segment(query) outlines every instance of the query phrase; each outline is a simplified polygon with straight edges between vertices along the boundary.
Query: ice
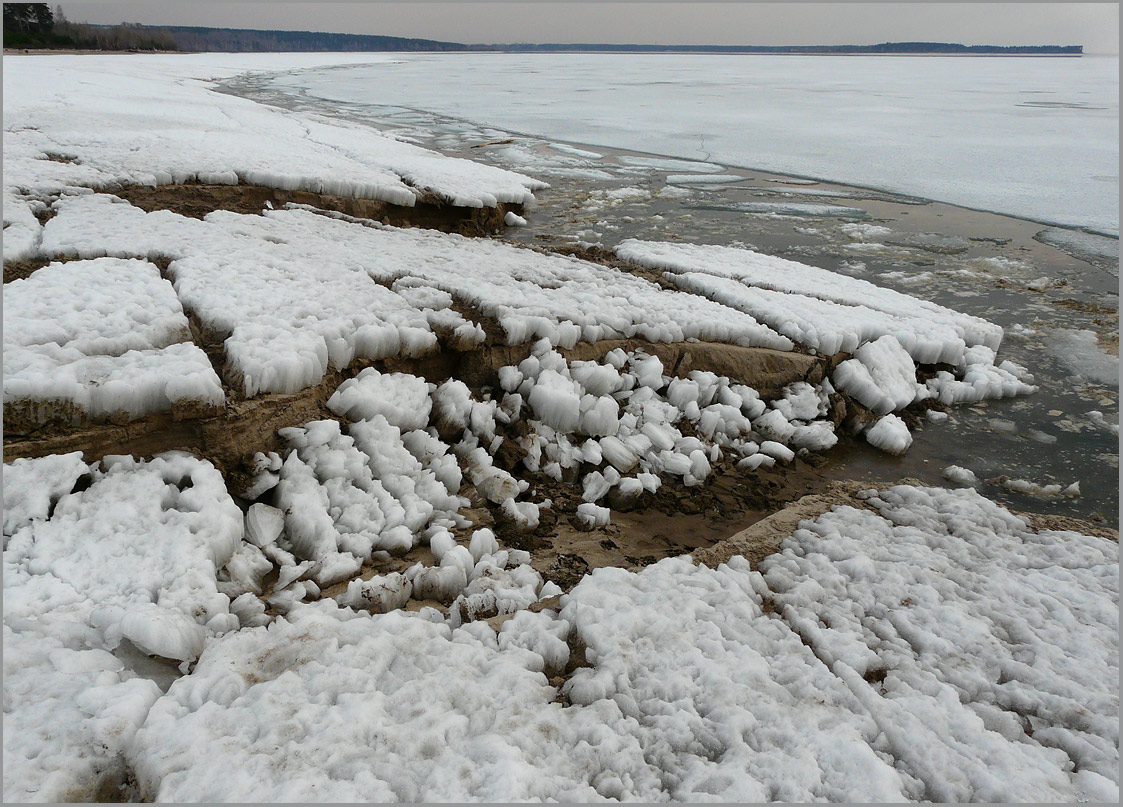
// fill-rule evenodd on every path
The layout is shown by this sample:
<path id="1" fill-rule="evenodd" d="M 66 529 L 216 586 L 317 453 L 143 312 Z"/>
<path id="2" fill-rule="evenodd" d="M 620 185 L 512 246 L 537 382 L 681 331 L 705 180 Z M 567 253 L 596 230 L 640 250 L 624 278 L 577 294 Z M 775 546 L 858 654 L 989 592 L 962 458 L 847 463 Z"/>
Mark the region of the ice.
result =
<path id="1" fill-rule="evenodd" d="M 969 469 L 954 465 L 950 465 L 944 469 L 943 476 L 950 481 L 962 486 L 973 486 L 977 484 L 978 480 L 975 474 Z"/>
<path id="2" fill-rule="evenodd" d="M 413 590 L 413 584 L 399 572 L 386 575 L 373 577 L 367 580 L 352 580 L 348 585 L 347 591 L 336 599 L 339 604 L 358 610 L 365 610 L 374 613 L 385 613 L 401 608 L 408 600 Z"/>
<path id="3" fill-rule="evenodd" d="M 687 558 L 661 560 L 636 575 L 614 567 L 596 570 L 571 591 L 559 616 L 571 623 L 585 645 L 593 666 L 577 669 L 562 689 L 573 703 L 585 709 L 615 701 L 627 717 L 614 731 L 631 733 L 661 777 L 661 794 L 627 789 L 620 797 L 698 802 L 705 800 L 784 800 L 899 801 L 912 795 L 907 784 L 886 759 L 871 747 L 879 729 L 844 686 L 812 654 L 791 631 L 765 613 L 747 563 L 739 557 L 715 570 L 693 566 Z"/>
<path id="4" fill-rule="evenodd" d="M 373 419 L 352 424 L 345 435 L 336 421 L 315 421 L 300 427 L 282 429 L 279 435 L 293 447 L 283 465 L 275 495 L 279 506 L 285 511 L 285 535 L 278 543 L 301 559 L 320 563 L 314 578 L 321 587 L 345 578 L 375 551 L 405 552 L 417 542 L 419 533 L 434 519 L 445 517 L 459 509 L 459 499 L 408 449 L 398 428 L 377 414 Z"/>
<path id="5" fill-rule="evenodd" d="M 951 373 L 945 370 L 938 371 L 935 378 L 927 379 L 927 389 L 944 404 L 970 403 L 990 398 L 1009 397 L 1036 392 L 1037 387 L 1032 385 L 1033 377 L 1017 364 L 1006 360 L 995 367 L 994 362 L 996 357 L 994 351 L 982 344 L 966 350 L 957 371 L 963 376 L 958 379 Z"/>
<path id="6" fill-rule="evenodd" d="M 553 370 L 548 369 L 541 372 L 537 377 L 528 397 L 528 402 L 538 419 L 555 429 L 564 432 L 576 432 L 581 412 L 581 388 L 571 380 Z"/>
<path id="7" fill-rule="evenodd" d="M 376 616 L 358 615 L 322 604 L 298 607 L 270 627 L 241 631 L 210 647 L 191 676 L 178 680 L 154 708 L 136 738 L 134 758 L 139 789 L 155 801 L 194 800 L 410 801 L 551 799 L 586 801 L 612 795 L 612 780 L 634 782 L 653 794 L 655 777 L 645 766 L 633 741 L 613 736 L 599 724 L 620 714 L 608 704 L 588 716 L 567 716 L 542 674 L 543 657 L 511 642 L 501 651 L 491 627 L 454 629 L 399 612 Z"/>
<path id="8" fill-rule="evenodd" d="M 1119 361 L 1118 356 L 1106 352 L 1099 346 L 1097 333 L 1088 330 L 1061 329 L 1054 332 L 1051 339 L 1047 343 L 1048 350 L 1056 355 L 1071 372 L 1089 382 L 1118 387 L 1119 381 Z"/>
<path id="9" fill-rule="evenodd" d="M 281 510 L 262 503 L 255 503 L 249 507 L 245 515 L 245 540 L 261 549 L 275 542 L 282 532 L 284 527 L 284 515 Z"/>
<path id="10" fill-rule="evenodd" d="M 1079 482 L 1074 482 L 1066 487 L 1059 484 L 1047 484 L 1043 485 L 1029 480 L 1021 479 L 1012 479 L 1003 475 L 987 481 L 1006 489 L 1029 496 L 1044 498 L 1079 498 L 1081 494 Z"/>
<path id="11" fill-rule="evenodd" d="M 1072 769 L 1094 772 L 1117 787 L 1118 547 L 1113 541 L 1073 533 L 1029 529 L 1027 522 L 968 489 L 953 490 L 899 486 L 867 497 L 874 512 L 844 506 L 804 524 L 759 566 L 775 606 L 815 652 L 859 697 L 882 729 L 898 764 L 924 782 L 930 797 L 944 801 L 1073 801 L 1082 785 Z"/>
<path id="12" fill-rule="evenodd" d="M 625 240 L 615 250 L 621 258 L 670 273 L 679 285 L 754 315 L 784 334 L 826 353 L 855 349 L 861 342 L 868 341 L 891 332 L 919 363 L 959 362 L 966 346 L 981 344 L 997 350 L 1002 338 L 1002 329 L 992 323 L 852 277 L 749 250 L 722 246 Z"/>
<path id="13" fill-rule="evenodd" d="M 687 171 L 695 173 L 720 173 L 724 168 L 716 164 L 696 161 L 678 160 L 661 157 L 651 157 L 623 155 L 617 158 L 618 162 L 623 165 L 652 169 L 658 171 Z"/>
<path id="14" fill-rule="evenodd" d="M 549 143 L 550 148 L 561 153 L 588 159 L 601 159 L 604 155 L 601 153 L 579 148 L 570 145 L 558 143 Z"/>
<path id="15" fill-rule="evenodd" d="M 606 507 L 599 506 L 592 502 L 586 502 L 577 506 L 576 511 L 576 516 L 579 523 L 583 526 L 590 529 L 595 527 L 608 525 L 610 519 L 611 511 Z"/>
<path id="16" fill-rule="evenodd" d="M 875 447 L 887 453 L 897 455 L 905 453 L 912 443 L 912 436 L 905 422 L 894 414 L 887 414 L 879 419 L 864 431 L 865 440 Z"/>
<path id="17" fill-rule="evenodd" d="M 217 572 L 230 560 L 243 536 L 242 514 L 227 493 L 221 476 L 210 463 L 173 452 L 144 462 L 125 457 L 111 457 L 82 471 L 91 479 L 87 488 L 71 491 L 77 469 L 72 460 L 64 466 L 52 457 L 11 466 L 13 483 L 38 475 L 49 492 L 60 495 L 48 519 L 34 507 L 13 513 L 13 533 L 5 544 L 5 623 L 61 634 L 84 632 L 83 646 L 114 650 L 126 638 L 146 652 L 181 661 L 196 657 L 207 633 L 238 627 L 236 618 L 229 624 L 229 599 L 217 589 Z"/>
<path id="18" fill-rule="evenodd" d="M 729 174 L 708 174 L 704 175 L 694 174 L 674 174 L 666 176 L 666 180 L 668 184 L 686 185 L 699 184 L 720 184 L 733 183 L 742 181 L 747 178 L 741 175 Z"/>
<path id="19" fill-rule="evenodd" d="M 929 397 L 929 391 L 916 381 L 916 370 L 912 359 L 895 338 L 887 335 L 863 345 L 855 351 L 854 357 L 839 364 L 832 376 L 834 385 L 877 414 L 885 414 L 902 409 L 916 401 Z"/>
<path id="20" fill-rule="evenodd" d="M 759 449 L 760 453 L 771 457 L 784 463 L 789 463 L 794 459 L 795 455 L 793 451 L 782 444 L 774 441 L 766 440 L 760 443 Z"/>
<path id="21" fill-rule="evenodd" d="M 33 521 L 43 521 L 50 518 L 56 505 L 66 495 L 70 493 L 80 479 L 89 474 L 89 468 L 83 460 L 82 451 L 51 455 L 35 459 L 17 459 L 3 467 L 4 543 L 5 547 L 9 537 Z"/>
<path id="22" fill-rule="evenodd" d="M 29 630 L 13 631 L 6 622 L 3 628 L 4 670 L 4 779 L 3 798 L 6 803 L 37 802 L 98 801 L 104 798 L 102 788 L 123 779 L 126 771 L 124 754 L 161 690 L 154 682 L 138 678 L 106 650 L 69 648 L 48 632 Z"/>
<path id="23" fill-rule="evenodd" d="M 600 265 L 495 242 L 427 231 L 365 226 L 300 210 L 266 211 L 262 217 L 216 212 L 199 221 L 164 211 L 149 213 L 97 194 L 58 202 L 59 213 L 45 227 L 43 249 L 48 255 L 168 255 L 177 295 L 207 329 L 224 336 L 228 371 L 241 379 L 247 393 L 290 392 L 318 382 L 329 367 L 344 368 L 353 360 L 419 355 L 436 348 L 437 340 L 429 323 L 433 311 L 412 304 L 418 284 L 437 288 L 497 319 L 512 345 L 545 337 L 554 345 L 571 346 L 580 339 L 641 338 L 664 342 L 693 338 L 789 350 L 792 342 L 750 317 L 721 305 L 667 290 L 641 278 Z M 403 295 L 379 284 L 393 284 Z M 409 277 L 409 288 L 397 283 Z"/>
<path id="24" fill-rule="evenodd" d="M 870 217 L 865 209 L 849 206 L 794 202 L 741 202 L 739 203 L 704 205 L 704 209 L 728 210 L 747 213 L 808 218 L 830 218 L 861 219 Z"/>
<path id="25" fill-rule="evenodd" d="M 371 419 L 378 415 L 384 416 L 388 422 L 404 431 L 422 429 L 427 426 L 432 405 L 430 397 L 430 385 L 422 378 L 402 373 L 381 373 L 373 368 L 366 368 L 355 377 L 342 383 L 327 401 L 327 408 L 336 414 L 355 420 Z"/>
<path id="26" fill-rule="evenodd" d="M 5 185 L 49 193 L 74 186 L 107 187 L 119 184 L 161 185 L 193 181 L 223 184 L 245 183 L 348 197 L 378 199 L 409 207 L 429 193 L 451 204 L 471 207 L 494 206 L 500 202 L 529 203 L 545 183 L 501 169 L 443 155 L 382 135 L 367 126 L 282 110 L 211 90 L 201 78 L 230 74 L 229 56 L 184 60 L 157 58 L 131 64 L 111 57 L 88 61 L 55 59 L 49 64 L 17 59 L 9 66 L 5 104 Z M 72 158 L 72 163 L 51 162 L 45 154 L 58 153 Z"/>
<path id="27" fill-rule="evenodd" d="M 338 71 L 305 71 L 285 78 L 293 93 L 363 105 L 397 104 L 547 138 L 600 145 L 858 185 L 1118 235 L 1118 187 L 1108 178 L 1118 176 L 1118 63 L 1114 55 L 1103 59 L 973 60 L 919 59 L 905 54 L 858 58 L 848 55 L 608 54 L 509 54 L 500 64 L 489 54 L 394 55 L 396 63 L 352 69 L 350 80 L 341 83 Z M 1027 87 L 1049 99 L 1047 108 L 1022 99 Z M 833 93 L 824 99 L 822 75 L 831 75 Z M 520 103 L 511 104 L 510 87 L 520 87 Z M 1074 145 L 1070 133 L 1078 129 L 1086 136 Z M 887 95 L 873 97 L 867 90 L 876 85 Z M 475 77 L 486 73 L 492 79 L 483 86 Z M 752 25 L 748 10 L 742 22 L 730 25 Z"/>
<path id="28" fill-rule="evenodd" d="M 493 555 L 499 551 L 499 546 L 493 531 L 489 529 L 486 528 L 474 531 L 470 539 L 469 550 L 473 558 L 477 563 L 486 555 Z"/>
<path id="29" fill-rule="evenodd" d="M 220 407 L 225 400 L 221 384 L 205 353 L 192 343 L 188 321 L 170 283 L 161 278 L 158 268 L 144 260 L 103 259 L 50 264 L 26 278 L 5 284 L 4 403 L 37 423 L 53 419 L 76 422 L 89 418 L 123 415 L 131 419 L 181 406 Z"/>

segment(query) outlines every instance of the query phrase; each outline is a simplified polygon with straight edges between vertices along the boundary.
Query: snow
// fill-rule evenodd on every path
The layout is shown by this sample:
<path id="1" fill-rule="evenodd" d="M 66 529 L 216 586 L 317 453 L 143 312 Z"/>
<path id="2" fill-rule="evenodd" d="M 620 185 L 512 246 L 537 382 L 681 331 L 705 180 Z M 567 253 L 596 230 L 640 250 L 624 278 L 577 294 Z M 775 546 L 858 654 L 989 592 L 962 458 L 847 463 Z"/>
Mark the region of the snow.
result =
<path id="1" fill-rule="evenodd" d="M 297 94 L 361 105 L 400 105 L 550 139 L 588 143 L 864 186 L 1027 218 L 1118 233 L 1118 160 L 1118 60 L 1115 56 L 1071 59 L 955 59 L 898 55 L 848 56 L 652 54 L 434 54 L 395 55 L 393 63 L 291 74 L 274 83 Z M 831 94 L 823 95 L 823 75 L 831 76 Z M 511 104 L 510 87 L 520 89 L 520 103 Z M 1074 144 L 1072 131 L 1084 133 Z"/>
<path id="2" fill-rule="evenodd" d="M 545 183 L 501 169 L 443 155 L 382 135 L 367 127 L 255 103 L 210 89 L 206 78 L 224 76 L 256 65 L 285 66 L 313 60 L 274 57 L 270 59 L 213 54 L 190 58 L 145 56 L 138 60 L 112 56 L 11 59 L 5 74 L 5 187 L 41 196 L 80 186 L 108 189 L 116 184 L 242 183 L 384 201 L 411 207 L 423 194 L 432 194 L 452 204 L 470 207 L 494 206 L 501 202 L 529 203 Z M 66 155 L 75 162 L 52 162 L 45 157 L 50 153 Z M 320 56 L 317 61 L 354 61 L 354 57 Z"/>
<path id="3" fill-rule="evenodd" d="M 1068 801 L 1080 796 L 1083 771 L 1108 791 L 1117 790 L 1118 548 L 1114 542 L 1076 533 L 1029 529 L 1026 522 L 969 489 L 951 490 L 898 486 L 866 498 L 876 513 L 844 506 L 804 524 L 759 566 L 775 607 L 827 665 L 846 682 L 873 715 L 902 766 L 925 783 L 928 797 L 942 801 Z M 879 684 L 869 683 L 872 671 L 884 671 Z"/>
<path id="4" fill-rule="evenodd" d="M 879 419 L 864 431 L 865 440 L 875 447 L 887 453 L 897 455 L 905 453 L 908 449 L 912 442 L 912 436 L 905 422 L 894 414 L 887 414 Z"/>
<path id="5" fill-rule="evenodd" d="M 401 373 L 381 373 L 373 368 L 366 368 L 353 378 L 343 382 L 327 401 L 327 408 L 336 414 L 355 420 L 372 419 L 377 415 L 383 415 L 389 423 L 405 431 L 425 428 L 428 424 L 432 403 L 430 396 L 430 386 L 423 378 Z"/>
<path id="6" fill-rule="evenodd" d="M 620 258 L 671 273 L 680 285 L 715 299 L 727 289 L 731 294 L 760 290 L 780 292 L 784 295 L 746 297 L 760 307 L 754 314 L 782 333 L 789 316 L 786 305 L 790 296 L 797 307 L 811 298 L 846 306 L 831 319 L 867 319 L 864 309 L 870 309 L 898 322 L 898 340 L 919 363 L 958 362 L 965 346 L 984 344 L 996 350 L 1002 341 L 1002 329 L 997 325 L 856 278 L 749 250 L 725 246 L 642 241 L 625 239 L 615 250 Z M 872 340 L 873 335 L 854 333 L 852 344 Z M 840 344 L 821 348 L 825 354 L 848 348 Z M 709 277 L 736 281 L 736 285 L 716 283 Z M 731 299 L 725 304 L 751 311 Z M 712 285 L 693 286 L 696 278 Z M 823 311 L 811 309 L 809 319 Z"/>
<path id="7" fill-rule="evenodd" d="M 544 337 L 556 345 L 571 346 L 579 339 L 640 338 L 669 343 L 691 338 L 789 350 L 792 342 L 748 315 L 709 301 L 663 289 L 639 277 L 568 257 L 544 254 L 485 239 L 473 239 L 430 231 L 364 226 L 299 210 L 267 211 L 263 217 L 215 211 L 201 221 L 162 211 L 149 214 L 105 196 L 64 198 L 56 204 L 60 212 L 46 225 L 42 249 L 52 256 L 146 256 L 154 252 L 172 258 L 169 271 L 180 299 L 207 329 L 224 336 L 227 364 L 250 396 L 265 392 L 292 392 L 318 382 L 329 368 L 343 368 L 355 359 L 421 354 L 437 347 L 429 320 L 433 312 L 417 297 L 420 286 L 438 289 L 498 320 L 512 345 Z M 410 278 L 408 288 L 395 282 Z"/>
<path id="8" fill-rule="evenodd" d="M 225 399 L 220 382 L 205 353 L 192 343 L 188 321 L 170 283 L 161 278 L 157 267 L 146 261 L 103 258 L 96 260 L 53 263 L 27 277 L 5 284 L 4 375 L 4 402 L 41 423 L 53 418 L 74 421 L 118 415 L 132 419 L 182 406 L 221 407 Z"/>

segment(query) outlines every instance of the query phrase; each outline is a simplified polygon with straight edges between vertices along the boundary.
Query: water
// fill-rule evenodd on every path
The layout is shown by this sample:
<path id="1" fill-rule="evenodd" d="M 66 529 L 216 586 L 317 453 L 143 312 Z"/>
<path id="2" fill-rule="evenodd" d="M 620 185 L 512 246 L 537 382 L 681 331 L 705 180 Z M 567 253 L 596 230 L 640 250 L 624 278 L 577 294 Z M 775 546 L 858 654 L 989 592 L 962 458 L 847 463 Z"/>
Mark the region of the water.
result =
<path id="1" fill-rule="evenodd" d="M 296 73 L 277 77 L 273 86 L 336 102 L 391 105 L 426 110 L 509 131 L 563 140 L 704 160 L 869 186 L 1047 222 L 1083 227 L 1118 235 L 1118 58 L 1017 58 L 580 54 L 408 54 L 385 63 Z"/>
<path id="2" fill-rule="evenodd" d="M 1016 508 L 1118 523 L 1118 440 L 1091 412 L 1100 412 L 1108 423 L 1118 423 L 1118 386 L 1074 376 L 1071 358 L 1055 348 L 1059 332 L 1086 329 L 1096 333 L 1101 346 L 1118 343 L 1118 240 L 905 196 L 739 168 L 718 162 L 675 164 L 663 156 L 599 144 L 559 142 L 557 136 L 532 137 L 420 109 L 327 100 L 295 90 L 301 74 L 289 75 L 283 84 L 263 76 L 229 83 L 228 89 L 264 102 L 362 122 L 433 148 L 539 176 L 553 184 L 529 215 L 530 227 L 509 229 L 504 238 L 549 247 L 597 244 L 609 248 L 625 238 L 664 239 L 743 246 L 857 276 L 999 323 L 1007 331 L 1001 354 L 1033 371 L 1041 391 L 1028 397 L 953 408 L 948 421 L 917 427 L 913 446 L 903 458 L 890 457 L 854 440 L 833 451 L 825 476 L 893 482 L 906 477 L 941 485 L 943 468 L 953 463 L 971 468 L 982 481 L 1003 474 L 1044 484 L 1081 482 L 1081 499 L 1037 499 L 984 483 L 981 491 Z M 668 185 L 668 174 L 727 177 L 716 183 Z M 839 214 L 839 207 L 856 211 L 852 216 Z M 320 83 L 324 70 L 311 73 Z"/>

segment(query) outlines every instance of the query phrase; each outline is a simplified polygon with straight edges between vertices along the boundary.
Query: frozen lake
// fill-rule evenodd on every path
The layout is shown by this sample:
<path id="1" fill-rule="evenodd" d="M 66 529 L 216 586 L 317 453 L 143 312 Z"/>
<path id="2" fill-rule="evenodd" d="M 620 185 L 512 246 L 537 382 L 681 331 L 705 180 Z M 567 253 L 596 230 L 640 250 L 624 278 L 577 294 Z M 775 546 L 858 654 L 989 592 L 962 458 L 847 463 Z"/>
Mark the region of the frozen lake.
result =
<path id="1" fill-rule="evenodd" d="M 1036 220 L 1118 234 L 1118 59 L 1110 57 L 1056 58 L 832 57 L 705 55 L 536 54 L 409 54 L 376 63 L 292 73 L 276 77 L 274 85 L 331 101 L 421 109 L 509 131 L 863 185 Z"/>

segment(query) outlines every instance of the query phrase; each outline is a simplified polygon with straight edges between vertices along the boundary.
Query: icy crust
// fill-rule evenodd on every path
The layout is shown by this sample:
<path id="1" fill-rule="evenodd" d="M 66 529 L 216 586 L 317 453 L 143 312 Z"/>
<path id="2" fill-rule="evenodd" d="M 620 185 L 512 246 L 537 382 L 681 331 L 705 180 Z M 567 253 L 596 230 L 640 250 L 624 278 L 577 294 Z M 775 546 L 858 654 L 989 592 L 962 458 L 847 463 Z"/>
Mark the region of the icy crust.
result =
<path id="1" fill-rule="evenodd" d="M 70 493 L 78 480 L 89 472 L 81 451 L 61 455 L 51 455 L 35 459 L 21 458 L 3 466 L 3 504 L 4 514 L 3 527 L 4 543 L 6 547 L 8 537 L 35 520 L 49 520 L 55 506 L 62 497 Z"/>
<path id="2" fill-rule="evenodd" d="M 122 63 L 104 59 L 88 63 L 54 58 L 49 65 L 33 60 L 13 60 L 6 80 L 4 182 L 8 194 L 18 189 L 42 197 L 83 186 L 105 188 L 122 183 L 154 186 L 195 182 L 218 184 L 246 183 L 349 197 L 377 199 L 408 207 L 428 194 L 458 206 L 479 207 L 533 202 L 533 191 L 547 187 L 545 183 L 505 170 L 443 155 L 383 135 L 369 128 L 282 110 L 210 90 L 205 83 L 189 78 L 200 66 L 156 60 L 122 69 Z M 25 250 L 32 224 L 21 215 L 19 243 L 8 259 Z M 49 155 L 64 155 L 66 162 L 47 159 Z"/>
<path id="3" fill-rule="evenodd" d="M 614 730 L 635 736 L 648 763 L 660 772 L 661 801 L 901 801 L 917 795 L 908 778 L 900 775 L 883 749 L 873 748 L 880 730 L 858 701 L 783 622 L 763 612 L 760 577 L 742 557 L 715 570 L 694 566 L 688 558 L 665 559 L 637 574 L 614 568 L 597 569 L 566 596 L 560 616 L 574 626 L 592 666 L 578 669 L 562 689 L 572 703 L 587 709 L 607 701 L 618 705 L 626 718 Z M 627 795 L 650 800 L 652 795 L 639 792 Z"/>
<path id="4" fill-rule="evenodd" d="M 169 271 L 180 299 L 205 327 L 225 336 L 228 367 L 241 378 L 249 395 L 265 392 L 290 392 L 318 382 L 329 367 L 343 367 L 353 359 L 417 354 L 436 347 L 437 315 L 456 314 L 439 295 L 427 300 L 423 288 L 445 293 L 499 321 L 511 345 L 545 337 L 553 344 L 569 348 L 578 341 L 639 337 L 658 342 L 679 342 L 689 338 L 789 350 L 793 342 L 745 314 L 697 296 L 667 291 L 644 279 L 600 265 L 484 240 L 419 230 L 359 225 L 299 210 L 272 211 L 258 217 L 216 211 L 200 221 L 164 211 L 148 213 L 104 195 L 64 198 L 55 204 L 59 212 L 45 227 L 42 249 L 47 255 L 72 257 L 164 255 L 172 259 Z M 470 325 L 461 318 L 449 325 Z"/>
<path id="5" fill-rule="evenodd" d="M 744 295 L 745 310 L 752 306 L 765 323 L 784 332 L 784 325 L 794 319 L 794 330 L 812 331 L 805 322 L 830 311 L 837 314 L 830 319 L 838 322 L 836 336 L 860 343 L 866 341 L 861 332 L 900 321 L 911 337 L 899 339 L 918 363 L 958 362 L 965 347 L 982 344 L 997 351 L 1002 339 L 1002 329 L 992 323 L 849 276 L 744 249 L 719 246 L 625 240 L 615 249 L 620 258 L 682 276 L 680 286 L 699 282 L 698 292 L 725 296 L 730 302 Z M 803 296 L 854 308 L 851 312 L 829 309 L 796 298 L 796 315 L 791 318 L 783 305 L 776 305 L 768 316 L 764 314 L 774 303 L 784 303 L 785 297 L 774 300 L 742 292 L 734 286 L 704 278 L 708 276 L 730 279 L 745 287 Z M 861 316 L 869 308 L 883 315 L 875 318 Z"/>
<path id="6" fill-rule="evenodd" d="M 844 506 L 804 524 L 759 566 L 774 604 L 785 620 L 856 694 L 884 732 L 894 757 L 925 785 L 925 797 L 939 801 L 1114 800 L 1118 798 L 1118 544 L 1073 532 L 1031 531 L 1025 521 L 969 489 L 950 490 L 899 486 L 867 497 L 874 512 Z"/>
<path id="7" fill-rule="evenodd" d="M 93 645 L 113 649 L 125 638 L 146 652 L 179 661 L 196 657 L 207 634 L 237 628 L 238 620 L 229 614 L 227 597 L 216 590 L 216 571 L 229 561 L 242 537 L 242 515 L 227 492 L 220 473 L 209 463 L 173 452 L 144 462 L 127 457 L 108 457 L 88 468 L 89 487 L 59 495 L 48 518 L 40 508 L 24 505 L 5 544 L 4 622 L 10 626 L 40 625 L 59 636 L 87 632 Z M 76 464 L 51 457 L 28 462 L 41 465 L 38 476 L 48 477 L 55 495 L 75 480 Z M 35 473 L 26 466 L 14 465 L 4 473 L 19 485 Z"/>
<path id="8" fill-rule="evenodd" d="M 152 710 L 136 739 L 133 761 L 141 790 L 155 801 L 424 801 L 603 800 L 644 785 L 654 793 L 655 774 L 644 762 L 634 739 L 615 735 L 610 726 L 625 718 L 611 701 L 582 714 L 563 708 L 542 673 L 543 657 L 510 642 L 501 647 L 494 630 L 481 622 L 459 630 L 402 612 L 370 617 L 322 603 L 298 608 L 269 627 L 243 631 L 213 643 L 190 676 L 177 680 Z"/>
<path id="9" fill-rule="evenodd" d="M 3 627 L 4 674 L 3 697 L 4 799 L 5 803 L 99 801 L 105 799 L 98 786 L 115 784 L 124 778 L 126 768 L 124 754 L 151 707 L 161 693 L 156 683 L 134 677 L 112 654 L 100 649 L 77 649 L 65 646 L 56 636 L 34 630 L 13 631 L 6 623 Z"/>
<path id="10" fill-rule="evenodd" d="M 833 355 L 840 352 L 852 353 L 859 345 L 892 334 L 916 356 L 956 359 L 962 352 L 965 346 L 962 338 L 942 323 L 908 316 L 898 312 L 886 312 L 861 304 L 849 304 L 812 296 L 749 286 L 737 279 L 696 272 L 673 274 L 670 279 L 682 288 L 749 314 L 796 342 L 823 355 Z"/>
<path id="11" fill-rule="evenodd" d="M 4 375 L 4 403 L 20 406 L 38 420 L 66 413 L 72 418 L 124 415 L 132 419 L 187 403 L 219 408 L 225 400 L 221 384 L 205 353 L 192 343 L 188 321 L 170 283 L 160 277 L 159 269 L 145 260 L 99 259 L 50 264 L 27 277 L 5 284 Z"/>
<path id="12" fill-rule="evenodd" d="M 88 467 L 77 453 L 5 464 L 4 635 L 4 801 L 49 801 L 100 800 L 99 786 L 119 784 L 126 769 L 123 754 L 160 690 L 154 682 L 136 678 L 113 653 L 127 640 L 143 652 L 178 661 L 196 657 L 207 637 L 239 627 L 238 619 L 229 612 L 229 600 L 216 589 L 216 569 L 227 562 L 241 538 L 241 514 L 225 490 L 220 474 L 208 463 L 180 455 L 167 455 L 143 462 L 117 456 Z"/>

